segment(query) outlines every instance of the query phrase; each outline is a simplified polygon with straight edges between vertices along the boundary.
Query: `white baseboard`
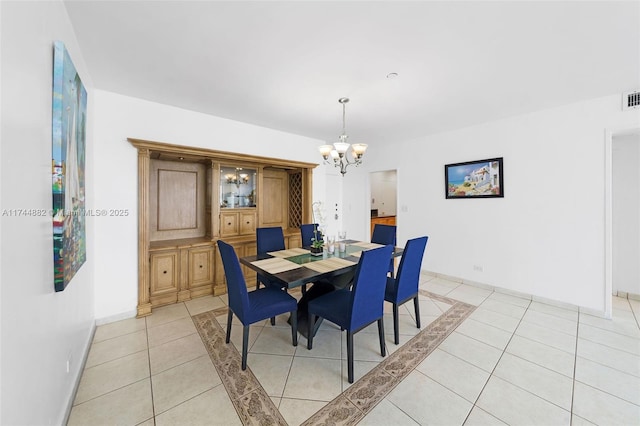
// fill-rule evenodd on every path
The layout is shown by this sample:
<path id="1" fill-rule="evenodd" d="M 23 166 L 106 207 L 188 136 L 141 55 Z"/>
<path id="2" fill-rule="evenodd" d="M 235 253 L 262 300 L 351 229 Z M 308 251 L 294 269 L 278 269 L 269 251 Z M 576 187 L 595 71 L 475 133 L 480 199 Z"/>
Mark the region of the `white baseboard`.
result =
<path id="1" fill-rule="evenodd" d="M 474 281 L 426 270 L 422 270 L 421 273 L 426 273 L 433 276 L 468 285 L 484 289 L 493 290 L 494 292 L 504 294 L 554 306 L 602 318 L 607 318 L 604 310 L 599 310 L 583 307 L 573 304 L 530 294 Z M 640 300 L 640 295 L 636 295 L 631 293 L 624 293 L 629 299 Z"/>
<path id="2" fill-rule="evenodd" d="M 450 281 L 462 283 L 463 281 L 463 279 L 458 277 L 448 275 L 439 273 L 435 273 L 435 276 L 438 278 L 442 278 Z"/>
<path id="3" fill-rule="evenodd" d="M 613 318 L 611 316 L 607 316 L 605 311 L 582 307 L 580 307 L 579 310 L 580 313 L 600 318 L 609 319 Z"/>
<path id="4" fill-rule="evenodd" d="M 461 283 L 466 284 L 475 287 L 481 288 L 483 289 L 495 291 L 496 289 L 494 286 L 479 282 L 463 279 Z"/>
<path id="5" fill-rule="evenodd" d="M 67 425 L 69 418 L 77 392 L 85 367 L 88 357 L 93 340 L 95 335 L 96 328 L 96 323 L 94 322 L 90 331 L 88 340 L 85 343 L 82 353 L 82 359 L 78 369 L 75 372 L 76 375 L 74 381 L 74 385 L 67 403 L 64 416 L 64 420 L 62 424 Z"/>
<path id="6" fill-rule="evenodd" d="M 96 326 L 104 325 L 126 319 L 135 318 L 138 312 L 134 309 L 134 310 L 121 313 L 102 318 L 96 319 Z"/>
<path id="7" fill-rule="evenodd" d="M 524 299 L 528 300 L 532 300 L 533 296 L 530 294 L 514 290 L 504 288 L 500 287 L 495 287 L 495 292 L 507 295 Z"/>
<path id="8" fill-rule="evenodd" d="M 576 305 L 547 298 L 538 296 L 533 296 L 532 299 L 534 301 L 561 308 L 573 311 L 578 312 L 580 311 L 580 307 Z M 604 311 L 601 312 L 604 314 Z"/>
<path id="9" fill-rule="evenodd" d="M 614 293 L 614 296 L 634 300 L 640 300 L 640 295 L 632 293 L 620 291 L 618 291 Z"/>

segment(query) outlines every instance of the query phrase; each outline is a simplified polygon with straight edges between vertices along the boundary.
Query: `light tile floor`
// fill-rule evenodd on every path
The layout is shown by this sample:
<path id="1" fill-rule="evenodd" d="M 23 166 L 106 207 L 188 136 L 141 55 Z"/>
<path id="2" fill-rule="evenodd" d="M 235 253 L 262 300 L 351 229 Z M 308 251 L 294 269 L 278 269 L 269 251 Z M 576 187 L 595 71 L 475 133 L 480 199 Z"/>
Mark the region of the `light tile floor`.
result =
<path id="1" fill-rule="evenodd" d="M 423 274 L 421 289 L 478 306 L 476 310 L 370 412 L 359 424 L 366 425 L 503 425 L 640 425 L 640 302 L 614 297 L 614 319 L 608 320 L 571 310 Z M 125 320 L 97 327 L 69 420 L 69 425 L 238 425 L 242 424 L 190 316 L 225 307 L 226 297 L 204 297 L 154 310 L 150 317 Z M 298 347 L 292 347 L 286 317 L 279 317 L 274 328 L 267 321 L 251 327 L 248 365 L 289 425 L 299 425 L 349 387 L 346 377 L 346 349 L 344 334 L 326 321 L 318 332 L 312 352 L 306 349 L 306 338 L 300 337 Z M 372 326 L 355 336 L 355 372 L 356 380 L 381 362 L 376 327 Z M 421 316 L 423 328 L 448 309 L 449 305 L 433 299 L 421 297 Z M 417 334 L 410 302 L 401 309 L 401 345 Z M 385 320 L 386 338 L 389 353 L 398 349 L 393 343 L 392 320 L 389 307 Z M 241 327 L 234 322 L 231 341 L 238 349 L 241 344 Z M 226 314 L 216 318 L 224 328 Z"/>

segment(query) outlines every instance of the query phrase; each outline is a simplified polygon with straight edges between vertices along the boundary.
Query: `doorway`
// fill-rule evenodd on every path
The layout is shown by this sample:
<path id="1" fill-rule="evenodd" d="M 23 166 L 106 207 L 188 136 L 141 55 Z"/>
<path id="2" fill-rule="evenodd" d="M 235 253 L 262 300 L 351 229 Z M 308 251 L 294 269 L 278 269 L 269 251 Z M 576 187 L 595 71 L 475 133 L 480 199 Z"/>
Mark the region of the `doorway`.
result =
<path id="1" fill-rule="evenodd" d="M 370 192 L 371 196 L 370 205 L 371 217 L 370 238 L 374 227 L 377 223 L 397 226 L 397 170 L 387 170 L 387 171 L 370 172 Z"/>
<path id="2" fill-rule="evenodd" d="M 636 261 L 640 256 L 640 128 L 634 128 L 606 132 L 606 185 L 605 194 L 606 209 L 605 232 L 605 317 L 612 318 L 612 295 L 620 295 L 624 297 L 629 294 L 640 295 L 640 267 Z"/>

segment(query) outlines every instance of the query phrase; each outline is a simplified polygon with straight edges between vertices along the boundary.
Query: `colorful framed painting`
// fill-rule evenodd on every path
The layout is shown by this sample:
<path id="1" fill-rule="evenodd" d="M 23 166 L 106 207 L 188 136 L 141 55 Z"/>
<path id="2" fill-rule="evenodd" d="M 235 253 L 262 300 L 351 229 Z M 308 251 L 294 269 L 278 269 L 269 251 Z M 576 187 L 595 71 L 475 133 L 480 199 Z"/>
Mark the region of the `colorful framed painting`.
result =
<path id="1" fill-rule="evenodd" d="M 85 201 L 85 152 L 87 109 L 87 93 L 66 49 L 62 42 L 56 41 L 54 45 L 53 77 L 52 126 L 52 167 L 54 278 L 55 291 L 63 291 L 86 260 Z"/>
<path id="2" fill-rule="evenodd" d="M 503 157 L 497 158 L 450 164 L 445 165 L 445 193 L 447 199 L 488 198 L 504 197 Z"/>

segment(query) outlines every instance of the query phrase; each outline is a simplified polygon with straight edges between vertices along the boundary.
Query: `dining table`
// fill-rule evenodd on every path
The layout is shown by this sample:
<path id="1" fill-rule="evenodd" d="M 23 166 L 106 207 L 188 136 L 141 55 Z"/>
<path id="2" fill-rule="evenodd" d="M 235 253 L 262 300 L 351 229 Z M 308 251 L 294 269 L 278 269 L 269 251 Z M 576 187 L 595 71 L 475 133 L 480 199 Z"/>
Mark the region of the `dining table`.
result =
<path id="1" fill-rule="evenodd" d="M 293 289 L 310 283 L 327 282 L 337 279 L 340 275 L 353 273 L 363 251 L 379 248 L 384 245 L 375 243 L 353 240 L 344 240 L 336 243 L 334 252 L 330 253 L 326 248 L 321 254 L 316 255 L 312 254 L 309 247 L 292 248 L 283 250 L 241 257 L 239 262 L 261 275 L 267 276 L 282 283 L 288 289 Z M 299 330 L 306 338 L 306 310 L 299 309 Z M 392 258 L 403 256 L 403 248 L 394 246 L 392 253 Z M 319 321 L 314 327 L 314 335 L 320 325 Z M 343 243 L 344 250 L 340 250 L 340 243 Z"/>

